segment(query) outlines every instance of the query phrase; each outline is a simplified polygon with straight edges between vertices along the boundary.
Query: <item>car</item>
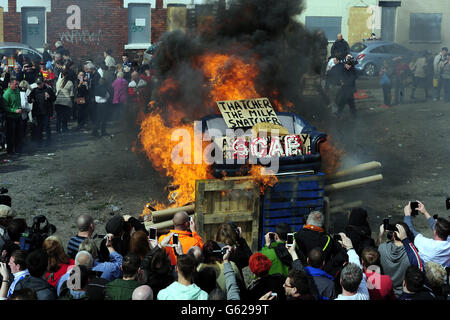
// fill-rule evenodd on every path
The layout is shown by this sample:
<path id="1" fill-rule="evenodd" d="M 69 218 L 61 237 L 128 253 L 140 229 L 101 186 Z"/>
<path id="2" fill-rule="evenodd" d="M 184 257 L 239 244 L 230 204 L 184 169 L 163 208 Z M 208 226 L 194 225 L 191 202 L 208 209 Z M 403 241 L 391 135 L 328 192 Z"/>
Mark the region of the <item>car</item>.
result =
<path id="1" fill-rule="evenodd" d="M 43 57 L 43 55 L 36 49 L 26 44 L 13 42 L 0 42 L 0 59 L 5 56 L 8 58 L 12 58 L 15 54 L 18 49 L 22 50 L 22 53 L 28 60 L 33 61 L 42 61 Z"/>
<path id="2" fill-rule="evenodd" d="M 365 75 L 370 77 L 378 75 L 378 73 L 382 66 L 385 59 L 389 61 L 396 57 L 401 56 L 408 60 L 410 60 L 416 53 L 394 42 L 375 40 L 370 40 L 368 41 L 356 42 L 350 49 L 351 54 L 358 62 L 356 69 Z"/>
<path id="3" fill-rule="evenodd" d="M 295 135 L 306 134 L 310 136 L 311 142 L 311 153 L 298 156 L 285 156 L 277 158 L 278 168 L 278 173 L 305 171 L 311 171 L 318 172 L 321 167 L 321 163 L 320 144 L 326 141 L 327 134 L 316 130 L 316 128 L 310 124 L 303 118 L 296 114 L 291 112 L 275 112 L 283 127 L 287 129 L 289 133 Z M 235 176 L 244 172 L 249 169 L 247 159 L 244 165 L 235 159 L 230 162 L 218 163 L 213 163 L 211 173 L 217 178 L 225 176 Z M 202 123 L 202 129 L 203 133 L 208 132 L 208 136 L 214 137 L 218 133 L 213 133 L 212 128 L 217 132 L 221 132 L 222 137 L 226 136 L 227 125 L 224 119 L 221 115 L 210 115 L 201 119 Z M 270 163 L 258 159 L 257 164 L 264 166 L 270 166 Z"/>

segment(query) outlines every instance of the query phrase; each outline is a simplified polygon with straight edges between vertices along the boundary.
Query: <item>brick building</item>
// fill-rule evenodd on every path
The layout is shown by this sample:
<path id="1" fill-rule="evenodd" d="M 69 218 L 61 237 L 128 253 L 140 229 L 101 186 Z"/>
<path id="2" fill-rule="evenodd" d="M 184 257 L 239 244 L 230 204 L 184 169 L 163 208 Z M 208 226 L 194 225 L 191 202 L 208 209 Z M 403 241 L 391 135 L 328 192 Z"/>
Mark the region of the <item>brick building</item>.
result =
<path id="1" fill-rule="evenodd" d="M 28 44 L 40 50 L 46 41 L 53 48 L 56 41 L 61 41 L 64 47 L 70 50 L 72 56 L 82 59 L 95 59 L 103 55 L 103 51 L 107 48 L 111 48 L 117 61 L 124 51 L 133 51 L 147 49 L 151 43 L 157 42 L 161 35 L 168 30 L 181 29 L 186 32 L 192 31 L 206 18 L 212 16 L 217 9 L 217 5 L 205 5 L 202 0 L 0 0 L 0 41 L 9 42 L 20 42 Z M 224 5 L 226 0 L 220 0 Z"/>

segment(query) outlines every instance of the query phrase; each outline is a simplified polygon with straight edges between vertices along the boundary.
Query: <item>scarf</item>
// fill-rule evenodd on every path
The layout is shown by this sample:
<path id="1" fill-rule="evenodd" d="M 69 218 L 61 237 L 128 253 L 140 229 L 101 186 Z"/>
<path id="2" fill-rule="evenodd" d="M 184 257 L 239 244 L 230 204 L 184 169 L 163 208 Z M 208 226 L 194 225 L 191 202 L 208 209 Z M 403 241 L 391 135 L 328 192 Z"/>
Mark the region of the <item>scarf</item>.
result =
<path id="1" fill-rule="evenodd" d="M 18 272 L 14 274 L 14 279 L 8 291 L 7 297 L 10 298 L 14 291 L 15 287 L 19 281 L 20 281 L 28 275 L 30 275 L 30 274 L 27 268 L 26 270 Z"/>
<path id="2" fill-rule="evenodd" d="M 313 230 L 311 231 L 325 232 L 325 230 L 323 228 L 308 224 L 306 225 L 304 225 L 303 228 L 306 229 Z"/>

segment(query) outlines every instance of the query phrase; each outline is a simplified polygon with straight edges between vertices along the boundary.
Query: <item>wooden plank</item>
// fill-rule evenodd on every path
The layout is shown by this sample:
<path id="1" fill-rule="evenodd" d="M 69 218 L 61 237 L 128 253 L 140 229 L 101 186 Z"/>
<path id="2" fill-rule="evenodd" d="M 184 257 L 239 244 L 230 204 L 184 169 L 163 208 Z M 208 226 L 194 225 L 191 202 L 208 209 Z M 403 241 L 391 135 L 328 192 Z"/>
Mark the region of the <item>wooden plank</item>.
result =
<path id="1" fill-rule="evenodd" d="M 196 210 L 197 210 L 195 215 L 196 217 L 196 227 L 199 234 L 203 237 L 204 233 L 204 182 L 196 180 L 196 189 L 195 193 L 196 195 L 195 201 L 196 205 Z"/>
<path id="2" fill-rule="evenodd" d="M 236 213 L 214 214 L 209 214 L 204 216 L 204 224 L 214 224 L 223 223 L 231 221 L 241 222 L 242 221 L 249 221 L 253 220 L 253 213 L 251 212 L 238 212 L 240 213 Z"/>
<path id="3" fill-rule="evenodd" d="M 199 183 L 204 183 L 205 187 L 204 191 L 218 191 L 239 190 L 246 189 L 250 190 L 256 188 L 254 187 L 258 185 L 253 181 L 249 180 L 245 181 L 231 181 L 215 179 L 211 179 L 213 180 L 198 180 Z"/>
<path id="4" fill-rule="evenodd" d="M 259 228 L 260 220 L 260 196 L 259 192 L 255 189 L 254 195 L 253 212 L 252 233 L 252 239 L 250 249 L 251 247 L 252 252 L 256 252 L 258 249 Z"/>

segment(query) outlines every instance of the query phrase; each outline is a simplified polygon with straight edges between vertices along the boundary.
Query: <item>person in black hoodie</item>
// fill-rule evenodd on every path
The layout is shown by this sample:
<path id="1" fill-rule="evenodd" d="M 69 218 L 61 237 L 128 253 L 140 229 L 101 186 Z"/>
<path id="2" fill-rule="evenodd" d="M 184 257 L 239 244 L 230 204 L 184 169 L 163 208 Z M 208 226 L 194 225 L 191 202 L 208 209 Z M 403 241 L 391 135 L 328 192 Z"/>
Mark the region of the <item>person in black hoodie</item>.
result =
<path id="1" fill-rule="evenodd" d="M 338 103 L 338 109 L 336 115 L 339 119 L 340 118 L 345 105 L 348 104 L 352 115 L 356 117 L 356 108 L 354 98 L 354 94 L 356 91 L 356 85 L 357 73 L 354 66 L 358 63 L 350 54 L 345 58 L 344 67 L 339 75 L 339 80 L 341 87 L 337 99 Z"/>
<path id="2" fill-rule="evenodd" d="M 16 286 L 14 290 L 19 290 L 25 288 L 29 288 L 34 289 L 37 295 L 37 300 L 56 300 L 57 297 L 55 288 L 46 281 L 43 277 L 47 270 L 48 262 L 48 256 L 44 249 L 38 249 L 28 254 L 26 260 L 27 264 L 30 275 L 25 276 L 25 278 L 19 281 Z"/>
<path id="3" fill-rule="evenodd" d="M 56 99 L 56 96 L 54 92 L 44 81 L 41 77 L 38 77 L 36 81 L 37 87 L 32 90 L 28 97 L 28 102 L 33 104 L 32 113 L 33 119 L 36 119 L 37 125 L 34 129 L 33 135 L 36 141 L 41 145 L 43 140 L 43 136 L 42 133 L 44 129 L 46 132 L 46 146 L 49 146 L 51 142 L 51 138 L 50 119 L 53 115 L 53 103 Z"/>
<path id="4" fill-rule="evenodd" d="M 345 233 L 351 240 L 354 248 L 358 255 L 361 255 L 362 250 L 366 247 L 376 247 L 375 241 L 371 237 L 371 231 L 368 220 L 368 215 L 366 210 L 362 208 L 355 208 L 351 210 L 349 218 L 348 223 L 345 229 Z"/>

